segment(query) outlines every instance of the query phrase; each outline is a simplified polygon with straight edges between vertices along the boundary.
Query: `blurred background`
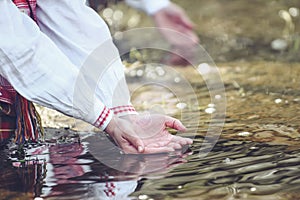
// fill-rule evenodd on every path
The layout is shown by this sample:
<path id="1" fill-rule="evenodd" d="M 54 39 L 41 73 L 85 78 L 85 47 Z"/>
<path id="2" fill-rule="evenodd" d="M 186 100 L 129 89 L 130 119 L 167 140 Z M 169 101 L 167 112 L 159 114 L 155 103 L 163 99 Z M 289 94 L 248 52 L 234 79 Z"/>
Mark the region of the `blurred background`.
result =
<path id="1" fill-rule="evenodd" d="M 261 60 L 272 61 L 295 62 L 300 61 L 300 18 L 299 14 L 300 4 L 300 0 L 253 0 L 249 1 L 245 0 L 212 0 L 208 1 L 200 0 L 189 1 L 175 0 L 173 2 L 182 7 L 195 24 L 195 29 L 200 39 L 200 43 L 208 52 L 216 62 L 243 61 L 259 61 Z M 114 36 L 118 37 L 119 32 L 134 28 L 153 26 L 151 18 L 142 12 L 129 8 L 124 2 L 106 1 L 107 7 L 101 6 L 97 9 L 99 13 L 105 20 L 109 26 Z"/>

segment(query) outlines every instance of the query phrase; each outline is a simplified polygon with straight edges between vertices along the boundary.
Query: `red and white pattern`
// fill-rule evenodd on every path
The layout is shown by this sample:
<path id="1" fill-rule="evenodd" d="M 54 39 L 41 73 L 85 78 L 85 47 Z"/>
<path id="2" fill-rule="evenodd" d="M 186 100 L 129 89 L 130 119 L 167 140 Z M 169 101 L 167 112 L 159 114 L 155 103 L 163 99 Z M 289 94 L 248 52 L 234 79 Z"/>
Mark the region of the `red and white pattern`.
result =
<path id="1" fill-rule="evenodd" d="M 106 107 L 104 107 L 104 108 L 100 115 L 94 124 L 94 126 L 99 127 L 97 128 L 102 128 L 103 130 L 102 126 L 103 127 L 109 118 L 109 117 L 111 114 L 110 110 Z"/>
<path id="2" fill-rule="evenodd" d="M 107 197 L 115 197 L 116 195 L 116 190 L 115 192 L 116 188 L 116 187 L 114 183 L 115 182 L 106 182 L 105 185 L 104 193 L 105 193 Z"/>
<path id="3" fill-rule="evenodd" d="M 30 16 L 31 13 L 30 9 L 32 10 L 34 19 L 36 22 L 36 4 L 37 6 L 36 0 L 13 0 L 14 4 L 18 7 L 21 12 L 23 12 L 29 16 Z"/>
<path id="4" fill-rule="evenodd" d="M 118 106 L 110 109 L 114 112 L 114 114 L 119 116 L 129 114 L 137 114 L 136 110 L 135 109 L 132 105 L 127 105 L 123 106 Z"/>

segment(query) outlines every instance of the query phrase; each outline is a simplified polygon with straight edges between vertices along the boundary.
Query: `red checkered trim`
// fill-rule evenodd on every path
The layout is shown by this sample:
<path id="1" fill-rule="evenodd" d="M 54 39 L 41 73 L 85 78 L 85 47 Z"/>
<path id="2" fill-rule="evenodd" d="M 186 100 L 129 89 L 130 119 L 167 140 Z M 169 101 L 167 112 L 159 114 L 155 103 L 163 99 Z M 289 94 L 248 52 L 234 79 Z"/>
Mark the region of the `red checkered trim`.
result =
<path id="1" fill-rule="evenodd" d="M 134 107 L 130 105 L 127 105 L 123 106 L 118 106 L 110 109 L 114 112 L 115 115 L 119 115 L 125 113 L 136 113 L 136 111 Z"/>
<path id="2" fill-rule="evenodd" d="M 97 128 L 101 128 L 105 123 L 107 119 L 110 114 L 110 110 L 109 109 L 105 107 L 100 115 L 94 124 L 94 126 L 99 127 Z"/>

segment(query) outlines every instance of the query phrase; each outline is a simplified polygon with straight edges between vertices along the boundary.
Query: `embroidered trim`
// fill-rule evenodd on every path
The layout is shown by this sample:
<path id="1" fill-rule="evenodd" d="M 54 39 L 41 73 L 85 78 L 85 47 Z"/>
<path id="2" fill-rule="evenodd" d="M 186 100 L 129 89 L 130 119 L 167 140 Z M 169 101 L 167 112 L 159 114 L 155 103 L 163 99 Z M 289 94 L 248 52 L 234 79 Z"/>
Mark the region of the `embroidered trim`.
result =
<path id="1" fill-rule="evenodd" d="M 131 105 L 126 105 L 124 106 L 118 106 L 110 109 L 115 113 L 113 114 L 117 115 L 125 112 L 127 113 L 130 112 L 128 113 L 132 112 L 136 113 L 136 112 L 135 108 Z"/>
<path id="2" fill-rule="evenodd" d="M 98 118 L 94 124 L 94 126 L 99 127 L 97 128 L 101 128 L 105 123 L 105 122 L 110 114 L 110 110 L 109 109 L 105 107 Z"/>

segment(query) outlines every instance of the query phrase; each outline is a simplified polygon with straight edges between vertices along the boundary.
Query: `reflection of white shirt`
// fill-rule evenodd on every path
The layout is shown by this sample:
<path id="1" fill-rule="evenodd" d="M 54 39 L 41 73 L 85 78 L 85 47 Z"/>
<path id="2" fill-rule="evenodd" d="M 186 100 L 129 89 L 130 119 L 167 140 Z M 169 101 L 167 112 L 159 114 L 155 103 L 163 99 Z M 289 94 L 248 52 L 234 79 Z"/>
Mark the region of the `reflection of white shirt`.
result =
<path id="1" fill-rule="evenodd" d="M 95 199 L 108 200 L 127 200 L 131 199 L 129 195 L 134 192 L 137 186 L 137 181 L 136 181 L 130 180 L 132 181 L 121 181 L 115 182 L 97 183 L 92 185 L 93 188 L 92 191 L 89 195 L 89 198 Z M 94 194 L 91 197 L 91 193 Z"/>

